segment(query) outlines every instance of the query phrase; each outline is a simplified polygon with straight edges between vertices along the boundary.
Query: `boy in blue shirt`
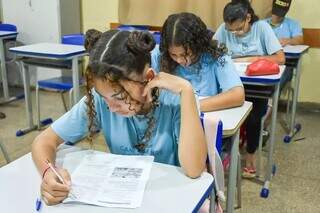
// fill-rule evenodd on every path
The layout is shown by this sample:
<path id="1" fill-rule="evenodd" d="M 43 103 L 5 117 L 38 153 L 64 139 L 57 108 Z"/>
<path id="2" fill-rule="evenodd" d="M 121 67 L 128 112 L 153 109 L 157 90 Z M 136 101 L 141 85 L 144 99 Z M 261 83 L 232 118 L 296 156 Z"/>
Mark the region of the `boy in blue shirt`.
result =
<path id="1" fill-rule="evenodd" d="M 291 4 L 291 0 L 273 0 L 272 16 L 265 20 L 269 23 L 277 37 L 279 41 L 282 46 L 291 45 L 299 45 L 303 44 L 303 34 L 302 29 L 300 25 L 297 21 L 287 17 L 285 17 L 289 9 Z M 293 69 L 292 64 L 290 67 L 290 62 L 289 62 L 282 76 L 280 83 L 280 89 L 282 90 L 286 83 L 290 81 L 293 75 Z"/>
<path id="2" fill-rule="evenodd" d="M 282 46 L 291 45 L 298 45 L 303 44 L 303 34 L 302 29 L 300 25 L 297 21 L 287 17 L 285 17 L 287 13 L 289 10 L 291 4 L 291 0 L 274 0 L 273 2 L 272 15 L 270 18 L 266 19 L 266 20 L 270 25 L 275 33 L 280 42 Z"/>

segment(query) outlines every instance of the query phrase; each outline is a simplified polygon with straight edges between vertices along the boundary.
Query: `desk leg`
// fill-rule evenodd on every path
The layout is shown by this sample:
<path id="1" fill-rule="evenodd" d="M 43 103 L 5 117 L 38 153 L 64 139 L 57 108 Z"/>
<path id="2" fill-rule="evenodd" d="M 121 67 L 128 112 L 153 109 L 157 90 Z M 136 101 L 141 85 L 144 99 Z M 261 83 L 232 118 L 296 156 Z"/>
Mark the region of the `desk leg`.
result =
<path id="1" fill-rule="evenodd" d="M 260 195 L 262 196 L 260 197 L 268 197 L 269 191 L 269 187 L 272 176 L 274 174 L 275 170 L 274 171 L 275 168 L 273 164 L 273 156 L 275 139 L 276 123 L 277 115 L 278 103 L 279 95 L 280 83 L 278 83 L 275 87 L 275 91 L 273 95 L 273 100 L 272 115 L 271 126 L 270 139 L 268 156 L 268 160 L 266 169 L 266 173 L 264 185 Z"/>
<path id="2" fill-rule="evenodd" d="M 298 61 L 298 62 L 297 66 L 295 70 L 294 87 L 292 104 L 291 115 L 289 130 L 290 131 L 288 137 L 289 135 L 289 141 L 287 142 L 291 142 L 290 141 L 295 134 L 300 130 L 301 126 L 300 125 L 294 126 L 296 125 L 295 123 L 296 109 L 298 98 L 300 81 L 301 71 L 301 56 Z M 286 143 L 286 140 L 285 141 Z"/>
<path id="3" fill-rule="evenodd" d="M 72 59 L 72 67 L 73 79 L 72 77 L 73 81 L 73 88 L 74 88 L 73 92 L 73 96 L 74 100 L 73 99 L 73 104 L 76 104 L 79 100 L 79 92 L 80 94 L 79 87 L 79 74 L 78 61 L 78 57 L 76 57 Z"/>
<path id="4" fill-rule="evenodd" d="M 227 213 L 230 213 L 234 211 L 234 204 L 236 187 L 237 177 L 237 173 L 238 169 L 237 168 L 238 164 L 238 160 L 239 154 L 238 156 L 239 150 L 239 130 L 237 130 L 236 134 L 232 136 L 232 142 L 231 155 L 231 159 L 229 171 L 229 176 L 227 192 Z"/>
<path id="5" fill-rule="evenodd" d="M 34 125 L 33 121 L 32 104 L 30 90 L 30 77 L 28 68 L 25 65 L 21 60 L 20 62 L 20 66 L 22 70 L 23 81 L 24 87 L 25 102 L 26 110 L 26 114 L 28 125 L 28 127 L 24 129 L 19 130 L 16 132 L 16 136 L 22 136 L 27 133 L 36 129 L 38 128 L 36 127 L 38 126 Z"/>
<path id="6" fill-rule="evenodd" d="M 5 58 L 4 53 L 4 48 L 3 39 L 0 39 L 0 55 L 1 65 L 2 83 L 3 87 L 4 99 L 6 102 L 9 98 L 9 92 L 8 87 L 7 74 Z"/>

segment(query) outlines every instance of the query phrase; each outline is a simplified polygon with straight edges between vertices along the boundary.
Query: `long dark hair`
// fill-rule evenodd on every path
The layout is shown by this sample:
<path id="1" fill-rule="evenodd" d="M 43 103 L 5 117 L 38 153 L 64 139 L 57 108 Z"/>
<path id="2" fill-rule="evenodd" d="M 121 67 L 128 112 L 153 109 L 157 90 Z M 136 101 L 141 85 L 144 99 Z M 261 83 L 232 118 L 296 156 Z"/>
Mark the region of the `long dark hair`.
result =
<path id="1" fill-rule="evenodd" d="M 244 21 L 246 18 L 248 13 L 249 14 L 251 15 L 251 19 L 249 23 L 252 25 L 255 22 L 259 20 L 259 18 L 255 13 L 249 1 L 247 0 L 233 0 L 225 6 L 223 13 L 224 22 L 227 23 L 231 24 L 236 21 L 239 20 Z"/>
<path id="2" fill-rule="evenodd" d="M 212 35 L 203 21 L 197 16 L 191 13 L 187 13 L 183 13 L 173 14 L 168 17 L 165 22 L 162 28 L 160 47 L 161 57 L 161 70 L 166 72 L 173 73 L 178 64 L 170 56 L 169 51 L 169 47 L 173 45 L 178 46 L 182 46 L 186 50 L 189 48 L 196 57 L 197 58 L 203 53 L 210 53 L 214 59 L 218 59 L 222 56 L 227 53 L 227 48 L 223 45 L 218 46 L 218 42 L 216 40 L 212 40 Z"/>
<path id="3" fill-rule="evenodd" d="M 86 32 L 85 47 L 89 53 L 89 62 L 85 74 L 87 83 L 86 88 L 87 93 L 86 96 L 87 113 L 89 121 L 88 126 L 89 132 L 88 139 L 91 145 L 92 143 L 92 139 L 96 129 L 96 118 L 95 120 L 96 113 L 94 104 L 94 100 L 92 92 L 93 84 L 93 79 L 96 78 L 106 80 L 113 85 L 116 85 L 121 88 L 119 92 L 128 105 L 131 101 L 130 96 L 121 86 L 118 81 L 122 79 L 129 79 L 128 76 L 134 73 L 139 76 L 142 75 L 146 65 L 151 63 L 151 57 L 150 52 L 155 46 L 155 42 L 151 34 L 147 32 L 136 32 L 138 31 L 130 32 L 126 31 L 112 30 L 102 33 L 96 30 L 92 29 Z"/>

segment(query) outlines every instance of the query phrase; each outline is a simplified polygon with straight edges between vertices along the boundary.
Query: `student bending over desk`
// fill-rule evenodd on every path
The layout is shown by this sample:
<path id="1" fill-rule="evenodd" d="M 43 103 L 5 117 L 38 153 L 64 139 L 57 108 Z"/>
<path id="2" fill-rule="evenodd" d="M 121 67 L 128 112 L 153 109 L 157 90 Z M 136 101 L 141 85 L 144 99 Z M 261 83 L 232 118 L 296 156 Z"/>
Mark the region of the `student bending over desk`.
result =
<path id="1" fill-rule="evenodd" d="M 224 23 L 217 30 L 213 38 L 226 45 L 230 54 L 236 62 L 252 62 L 260 58 L 265 58 L 279 64 L 284 64 L 285 58 L 282 48 L 279 42 L 271 28 L 265 21 L 259 21 L 259 18 L 255 14 L 248 0 L 233 0 L 225 6 L 223 13 Z M 246 165 L 243 171 L 243 176 L 249 178 L 255 177 L 256 170 L 255 153 L 259 143 L 260 127 L 261 120 L 267 108 L 267 99 L 251 98 L 246 98 L 246 100 L 253 103 L 253 108 L 246 122 L 247 140 L 247 146 Z M 250 89 L 260 89 L 255 86 L 245 85 L 245 90 Z"/>
<path id="2" fill-rule="evenodd" d="M 205 162 L 207 154 L 205 139 L 198 114 L 195 98 L 191 84 L 182 78 L 165 73 L 155 74 L 150 66 L 151 60 L 150 51 L 155 47 L 155 42 L 151 34 L 147 32 L 133 32 L 113 30 L 102 33 L 95 30 L 89 30 L 86 34 L 85 46 L 89 53 L 89 64 L 86 70 L 87 90 L 87 95 L 83 98 L 69 111 L 38 136 L 33 143 L 32 148 L 33 159 L 43 179 L 41 186 L 41 194 L 48 205 L 57 204 L 66 198 L 69 192 L 71 181 L 68 172 L 62 168 L 57 169 L 68 184 L 61 184 L 51 170 L 47 169 L 46 160 L 54 162 L 58 145 L 66 141 L 74 143 L 87 136 L 90 142 L 93 143 L 93 136 L 99 128 L 103 133 L 110 151 L 115 154 L 134 155 L 154 155 L 155 161 L 163 163 L 181 166 L 187 176 L 194 178 L 199 176 L 205 168 Z"/>
<path id="3" fill-rule="evenodd" d="M 174 74 L 190 81 L 198 96 L 208 97 L 200 101 L 200 108 L 202 112 L 205 112 L 234 107 L 242 105 L 244 101 L 244 91 L 242 83 L 233 63 L 230 57 L 226 55 L 227 49 L 223 46 L 218 46 L 216 41 L 212 41 L 206 25 L 199 17 L 191 13 L 180 13 L 170 15 L 166 20 L 162 28 L 160 47 L 155 49 L 152 53 L 152 65 L 156 70 Z"/>

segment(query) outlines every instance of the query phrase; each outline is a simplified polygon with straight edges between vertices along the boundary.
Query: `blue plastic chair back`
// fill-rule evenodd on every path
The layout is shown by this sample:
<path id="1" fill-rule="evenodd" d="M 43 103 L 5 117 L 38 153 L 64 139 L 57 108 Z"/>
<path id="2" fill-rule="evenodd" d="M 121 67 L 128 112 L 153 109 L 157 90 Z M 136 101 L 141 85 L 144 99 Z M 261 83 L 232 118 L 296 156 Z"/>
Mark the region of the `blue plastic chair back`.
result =
<path id="1" fill-rule="evenodd" d="M 120 25 L 117 29 L 121 30 L 132 31 L 141 31 L 148 30 L 149 27 L 145 25 Z"/>
<path id="2" fill-rule="evenodd" d="M 61 43 L 63 44 L 80 45 L 84 45 L 85 38 L 84 34 L 78 33 L 80 34 L 71 34 L 63 35 L 62 38 Z"/>
<path id="3" fill-rule="evenodd" d="M 9 24 L 0 24 L 0 31 L 10 31 L 17 32 L 17 27 L 15 25 Z"/>
<path id="4" fill-rule="evenodd" d="M 158 44 L 160 44 L 161 36 L 161 32 L 155 31 L 154 33 L 153 31 L 153 36 L 155 40 L 156 44 L 160 45 Z"/>

